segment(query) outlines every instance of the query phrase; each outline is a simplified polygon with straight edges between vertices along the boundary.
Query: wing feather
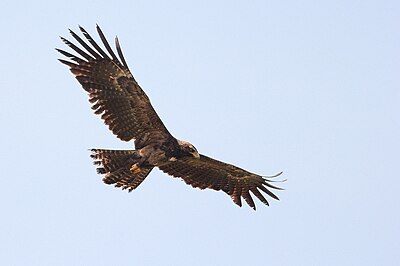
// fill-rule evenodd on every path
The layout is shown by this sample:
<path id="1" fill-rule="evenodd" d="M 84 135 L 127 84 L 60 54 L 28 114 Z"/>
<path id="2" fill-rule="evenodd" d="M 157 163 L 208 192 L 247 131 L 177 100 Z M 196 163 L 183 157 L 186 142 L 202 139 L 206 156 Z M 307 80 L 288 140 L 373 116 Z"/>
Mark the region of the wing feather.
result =
<path id="1" fill-rule="evenodd" d="M 77 57 L 74 55 L 72 55 L 72 54 L 57 48 L 56 49 L 57 51 L 65 56 L 78 63 L 82 65 L 81 66 L 85 63 L 87 62 L 81 59 L 82 58 Z M 67 62 L 68 62 L 68 61 L 61 59 L 58 60 L 62 62 L 62 63 Z"/>
<path id="2" fill-rule="evenodd" d="M 265 198 L 260 192 L 257 188 L 258 187 L 251 187 L 250 189 L 253 194 L 262 202 L 267 205 L 269 205 L 269 203 Z"/>
<path id="3" fill-rule="evenodd" d="M 281 188 L 271 185 L 269 179 L 242 169 L 233 165 L 222 162 L 211 158 L 201 154 L 199 159 L 192 157 L 184 157 L 172 162 L 167 163 L 159 166 L 160 170 L 172 176 L 182 178 L 187 184 L 200 189 L 210 188 L 216 190 L 222 190 L 230 196 L 235 204 L 242 206 L 242 197 L 246 202 L 247 204 L 255 210 L 256 208 L 254 201 L 251 194 L 257 197 L 260 201 L 266 205 L 269 205 L 269 203 L 260 191 L 264 192 L 273 199 L 279 200 L 277 196 L 271 192 L 269 188 L 281 190 Z"/>
<path id="4" fill-rule="evenodd" d="M 103 44 L 109 55 L 105 52 L 87 32 L 84 28 L 79 27 L 87 41 L 86 42 L 74 32 L 70 29 L 70 33 L 82 48 L 79 47 L 68 40 L 62 37 L 63 42 L 79 55 L 77 56 L 57 48 L 57 51 L 74 62 L 71 62 L 63 59 L 59 59 L 61 63 L 67 65 L 70 69 L 89 96 L 89 100 L 92 104 L 92 108 L 96 114 L 100 115 L 104 122 L 115 135 L 122 140 L 127 141 L 135 139 L 136 148 L 140 148 L 155 140 L 159 141 L 173 138 L 164 125 L 152 106 L 148 97 L 135 80 L 128 68 L 117 38 L 116 40 L 116 47 L 120 59 L 116 56 L 99 26 L 97 26 L 97 31 Z"/>
<path id="5" fill-rule="evenodd" d="M 83 27 L 79 26 L 80 29 L 83 34 L 90 44 L 101 54 L 103 58 L 108 58 L 109 60 L 109 57 L 94 40 L 90 35 Z"/>
<path id="6" fill-rule="evenodd" d="M 62 37 L 60 37 L 62 41 L 66 44 L 72 49 L 87 60 L 90 61 L 94 59 L 93 57 L 92 57 L 88 54 L 79 48 L 74 44 L 68 40 Z"/>
<path id="7" fill-rule="evenodd" d="M 87 51 L 94 57 L 97 59 L 101 59 L 102 57 L 96 52 L 88 45 L 74 32 L 70 29 L 69 30 L 70 34 L 78 41 L 80 45 L 82 45 L 85 49 Z"/>
<path id="8" fill-rule="evenodd" d="M 109 53 L 114 61 L 119 61 L 112 49 L 107 40 L 105 36 L 102 31 L 98 25 L 96 25 L 96 28 L 99 35 L 103 44 L 106 48 Z"/>
<path id="9" fill-rule="evenodd" d="M 120 44 L 118 38 L 116 37 L 115 39 L 116 47 L 118 54 L 118 55 L 122 62 L 124 66 L 128 68 L 128 66 L 123 55 L 122 50 L 120 46 Z"/>

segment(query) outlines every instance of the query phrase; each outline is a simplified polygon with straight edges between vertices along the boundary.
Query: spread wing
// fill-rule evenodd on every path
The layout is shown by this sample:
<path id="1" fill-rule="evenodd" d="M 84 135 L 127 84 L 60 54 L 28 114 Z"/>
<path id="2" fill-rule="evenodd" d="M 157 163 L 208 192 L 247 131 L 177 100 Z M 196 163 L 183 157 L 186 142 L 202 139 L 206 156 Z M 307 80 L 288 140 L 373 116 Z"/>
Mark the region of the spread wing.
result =
<path id="1" fill-rule="evenodd" d="M 108 52 L 107 54 L 81 26 L 80 28 L 87 42 L 70 30 L 72 37 L 81 45 L 82 49 L 64 38 L 60 39 L 79 55 L 77 56 L 60 49 L 55 49 L 72 61 L 60 59 L 58 60 L 70 67 L 71 71 L 88 94 L 92 104 L 92 108 L 96 114 L 99 114 L 111 131 L 121 140 L 128 141 L 135 139 L 136 148 L 140 148 L 153 141 L 172 137 L 153 108 L 148 97 L 138 84 L 129 70 L 116 37 L 116 47 L 119 58 L 114 53 L 107 41 L 99 26 L 97 26 L 97 31 L 104 46 Z"/>
<path id="2" fill-rule="evenodd" d="M 258 198 L 262 202 L 267 205 L 269 205 L 268 201 L 261 192 L 262 191 L 274 199 L 279 200 L 277 196 L 270 191 L 270 189 L 276 189 L 281 190 L 281 188 L 271 185 L 271 178 L 278 176 L 282 173 L 269 177 L 263 177 L 247 171 L 233 165 L 222 162 L 211 158 L 201 154 L 199 159 L 192 157 L 185 157 L 158 167 L 164 172 L 175 177 L 181 177 L 187 184 L 201 189 L 210 188 L 216 190 L 221 190 L 228 194 L 238 206 L 242 206 L 241 198 L 244 198 L 248 205 L 255 210 L 256 208 L 250 192 Z"/>

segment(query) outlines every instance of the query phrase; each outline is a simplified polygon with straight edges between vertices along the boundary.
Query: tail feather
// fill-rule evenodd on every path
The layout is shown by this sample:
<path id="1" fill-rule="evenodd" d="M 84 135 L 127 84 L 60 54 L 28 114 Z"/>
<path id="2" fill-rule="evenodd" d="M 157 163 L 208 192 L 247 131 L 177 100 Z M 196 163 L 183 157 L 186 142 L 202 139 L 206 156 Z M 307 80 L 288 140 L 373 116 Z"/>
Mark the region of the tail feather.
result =
<path id="1" fill-rule="evenodd" d="M 138 187 L 144 180 L 154 167 L 141 167 L 141 171 L 139 173 L 135 174 L 130 170 L 132 165 L 136 163 L 141 157 L 137 151 L 133 150 L 116 150 L 96 149 L 92 149 L 91 153 L 92 151 L 91 158 L 95 159 L 94 164 L 99 166 L 101 166 L 97 168 L 97 173 L 106 175 L 103 178 L 103 182 L 107 184 L 115 184 L 115 187 L 121 187 L 123 190 L 128 188 L 130 192 Z"/>

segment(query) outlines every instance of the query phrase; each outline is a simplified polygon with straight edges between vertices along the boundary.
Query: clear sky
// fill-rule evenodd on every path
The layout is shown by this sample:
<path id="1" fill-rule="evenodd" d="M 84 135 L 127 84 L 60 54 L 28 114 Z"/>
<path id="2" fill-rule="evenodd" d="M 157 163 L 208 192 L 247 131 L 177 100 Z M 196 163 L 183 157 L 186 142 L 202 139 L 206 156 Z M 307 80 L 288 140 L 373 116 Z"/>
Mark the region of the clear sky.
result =
<path id="1" fill-rule="evenodd" d="M 400 177 L 399 173 L 400 127 L 400 1 L 268 1 L 11 1 L 3 0 L 0 4 L 1 52 L 0 76 L 1 168 L 0 209 L 0 265 L 400 265 Z M 237 207 L 225 193 L 194 189 L 178 180 L 155 170 L 135 192 L 128 193 L 103 184 L 89 157 L 89 148 L 131 149 L 133 144 L 119 141 L 91 111 L 86 95 L 67 68 L 56 60 L 59 56 L 54 48 L 66 48 L 57 36 L 69 37 L 68 28 L 78 31 L 78 25 L 82 25 L 94 36 L 97 22 L 111 41 L 118 34 L 128 64 L 166 125 L 177 138 L 190 141 L 202 153 L 264 175 L 280 172 L 289 180 L 281 185 L 287 190 L 276 193 L 282 200 L 271 202 L 270 208 L 257 201 L 257 212 L 247 206 Z"/>

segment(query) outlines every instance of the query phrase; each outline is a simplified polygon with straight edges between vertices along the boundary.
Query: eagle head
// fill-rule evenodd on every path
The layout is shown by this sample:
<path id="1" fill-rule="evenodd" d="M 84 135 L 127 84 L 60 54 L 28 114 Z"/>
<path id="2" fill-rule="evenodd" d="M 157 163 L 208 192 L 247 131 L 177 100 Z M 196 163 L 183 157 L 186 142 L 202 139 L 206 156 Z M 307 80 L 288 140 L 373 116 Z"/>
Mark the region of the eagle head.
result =
<path id="1" fill-rule="evenodd" d="M 195 147 L 191 144 L 189 142 L 178 140 L 179 146 L 180 144 L 181 149 L 184 154 L 190 155 L 198 159 L 200 158 L 200 155 Z"/>

